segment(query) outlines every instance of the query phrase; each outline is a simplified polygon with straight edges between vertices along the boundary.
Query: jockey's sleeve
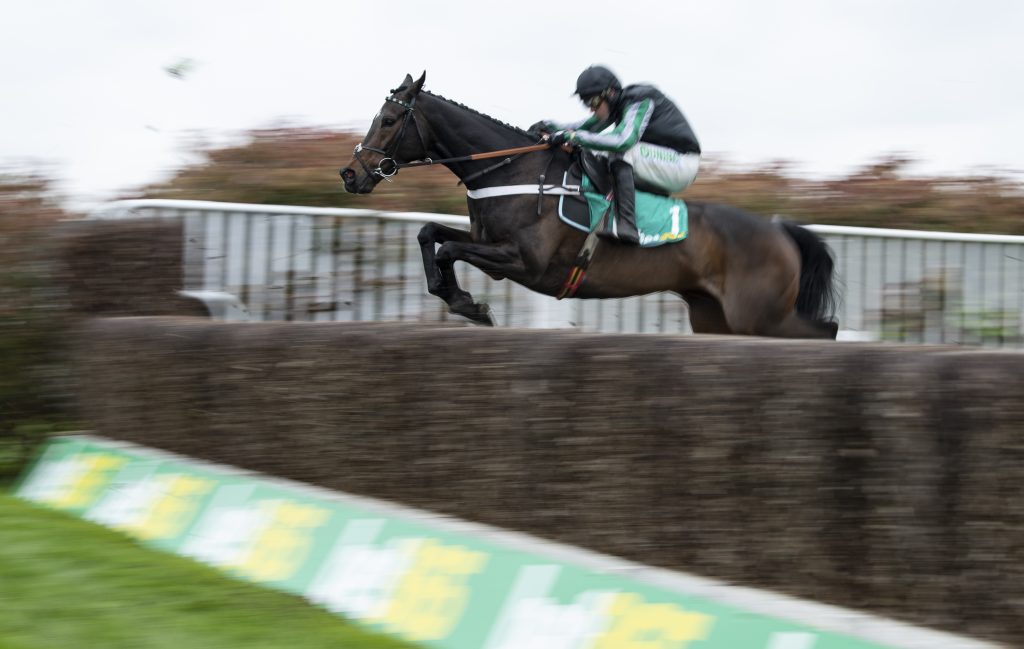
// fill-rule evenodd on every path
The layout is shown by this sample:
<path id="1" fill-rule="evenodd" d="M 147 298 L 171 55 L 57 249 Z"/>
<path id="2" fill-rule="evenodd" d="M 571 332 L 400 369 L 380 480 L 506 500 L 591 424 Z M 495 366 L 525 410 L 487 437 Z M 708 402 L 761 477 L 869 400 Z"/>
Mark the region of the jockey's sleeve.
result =
<path id="1" fill-rule="evenodd" d="M 598 130 L 602 130 L 602 123 L 594 114 L 584 119 L 565 124 L 551 121 L 547 122 L 548 126 L 554 131 L 561 130 L 584 130 L 589 131 Z"/>
<path id="2" fill-rule="evenodd" d="M 616 124 L 613 130 L 606 132 L 594 132 L 581 128 L 576 130 L 569 142 L 589 148 L 614 152 L 623 152 L 631 148 L 640 140 L 650 121 L 654 106 L 652 99 L 648 98 L 629 105 L 623 113 L 623 119 Z"/>

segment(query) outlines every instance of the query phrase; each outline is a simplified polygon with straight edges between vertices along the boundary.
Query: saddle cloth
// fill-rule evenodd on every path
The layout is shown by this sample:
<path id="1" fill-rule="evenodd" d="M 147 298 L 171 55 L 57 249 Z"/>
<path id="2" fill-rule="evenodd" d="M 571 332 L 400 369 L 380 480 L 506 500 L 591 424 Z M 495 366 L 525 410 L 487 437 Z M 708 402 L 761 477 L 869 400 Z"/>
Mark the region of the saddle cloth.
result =
<path id="1" fill-rule="evenodd" d="M 605 189 L 611 185 L 605 162 L 601 160 L 594 164 L 583 165 L 578 161 L 573 162 L 563 177 L 563 186 L 578 185 L 581 189 L 581 195 L 565 195 L 560 198 L 558 209 L 559 218 L 568 225 L 586 232 L 592 231 L 597 225 L 605 211 L 611 209 L 610 218 L 614 216 L 614 209 L 607 197 L 609 192 Z M 687 208 L 684 201 L 659 194 L 649 192 L 638 186 L 636 193 L 635 209 L 641 247 L 651 247 L 681 241 L 687 236 Z M 585 165 L 588 173 L 582 172 Z"/>

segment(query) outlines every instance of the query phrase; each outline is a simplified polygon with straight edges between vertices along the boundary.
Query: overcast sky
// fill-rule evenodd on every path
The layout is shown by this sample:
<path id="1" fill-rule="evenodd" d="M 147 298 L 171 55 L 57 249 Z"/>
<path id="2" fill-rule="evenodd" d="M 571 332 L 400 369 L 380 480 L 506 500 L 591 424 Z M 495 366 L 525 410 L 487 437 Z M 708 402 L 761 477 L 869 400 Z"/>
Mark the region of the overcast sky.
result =
<path id="1" fill-rule="evenodd" d="M 5 0 L 0 30 L 0 162 L 31 160 L 46 163 L 78 200 L 99 200 L 155 179 L 186 162 L 180 146 L 188 133 L 199 130 L 218 137 L 280 122 L 364 130 L 386 94 L 408 74 L 427 72 L 426 88 L 524 128 L 540 118 L 578 119 L 585 111 L 570 95 L 579 72 L 593 62 L 610 66 L 625 83 L 652 82 L 677 102 L 692 123 L 705 151 L 745 164 L 789 158 L 807 175 L 838 175 L 894 151 L 922 159 L 921 173 L 957 173 L 984 168 L 1024 171 L 1024 3 L 1016 0 L 661 0 L 591 1 L 578 3 L 415 0 L 289 0 L 282 2 L 219 0 Z M 178 79 L 164 70 L 185 58 L 196 62 Z M 336 159 L 324 160 L 325 172 L 332 175 L 351 152 L 339 151 Z"/>

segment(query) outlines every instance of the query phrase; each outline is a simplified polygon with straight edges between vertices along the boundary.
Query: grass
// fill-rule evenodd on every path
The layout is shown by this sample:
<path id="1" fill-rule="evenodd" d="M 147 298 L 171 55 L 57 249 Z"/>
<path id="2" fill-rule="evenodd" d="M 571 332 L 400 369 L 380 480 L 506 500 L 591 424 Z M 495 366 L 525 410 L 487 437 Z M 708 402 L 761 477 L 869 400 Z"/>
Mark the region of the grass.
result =
<path id="1" fill-rule="evenodd" d="M 126 536 L 64 514 L 39 508 L 0 492 L 0 649 L 85 648 L 165 649 L 276 648 L 280 647 L 394 649 L 413 646 L 357 628 L 339 617 L 312 606 L 300 598 L 271 591 L 227 577 L 210 568 L 179 557 L 144 548 Z"/>

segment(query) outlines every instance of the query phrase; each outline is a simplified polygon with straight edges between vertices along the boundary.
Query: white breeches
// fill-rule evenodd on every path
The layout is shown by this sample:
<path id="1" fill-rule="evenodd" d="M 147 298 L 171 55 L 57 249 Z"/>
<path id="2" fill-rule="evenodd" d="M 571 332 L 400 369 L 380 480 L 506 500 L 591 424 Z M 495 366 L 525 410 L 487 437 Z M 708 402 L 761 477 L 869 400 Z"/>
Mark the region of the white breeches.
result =
<path id="1" fill-rule="evenodd" d="M 697 176 L 700 160 L 700 153 L 680 153 L 672 149 L 645 142 L 640 142 L 622 154 L 621 158 L 632 166 L 636 178 L 661 188 L 670 194 L 682 191 L 691 185 Z M 600 151 L 594 151 L 595 154 L 614 158 L 619 156 Z"/>

